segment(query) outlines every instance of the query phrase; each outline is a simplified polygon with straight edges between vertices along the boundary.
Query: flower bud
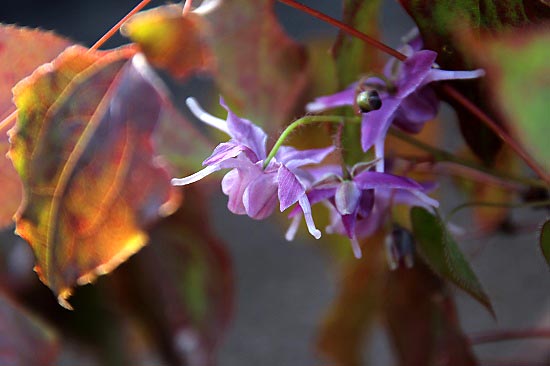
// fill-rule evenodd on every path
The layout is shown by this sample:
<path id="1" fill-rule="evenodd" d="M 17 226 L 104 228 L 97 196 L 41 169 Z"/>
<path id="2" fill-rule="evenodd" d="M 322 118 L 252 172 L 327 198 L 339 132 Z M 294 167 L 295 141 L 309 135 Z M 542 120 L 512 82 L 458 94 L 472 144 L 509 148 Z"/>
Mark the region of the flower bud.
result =
<path id="1" fill-rule="evenodd" d="M 368 91 L 363 91 L 357 94 L 356 101 L 357 105 L 363 114 L 364 113 L 371 111 L 380 109 L 382 105 L 382 101 L 377 91 L 375 90 L 366 90 Z"/>

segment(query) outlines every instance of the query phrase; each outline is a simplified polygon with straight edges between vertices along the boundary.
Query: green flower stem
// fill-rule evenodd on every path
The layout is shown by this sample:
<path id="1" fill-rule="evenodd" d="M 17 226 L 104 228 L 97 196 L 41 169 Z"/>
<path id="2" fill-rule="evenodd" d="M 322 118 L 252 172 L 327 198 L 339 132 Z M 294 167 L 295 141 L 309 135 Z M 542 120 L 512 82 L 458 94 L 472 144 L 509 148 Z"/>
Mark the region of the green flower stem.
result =
<path id="1" fill-rule="evenodd" d="M 467 159 L 460 158 L 444 150 L 439 149 L 423 142 L 415 138 L 410 135 L 395 128 L 390 128 L 388 133 L 397 138 L 407 143 L 431 154 L 435 162 L 450 162 L 476 170 L 500 179 L 506 180 L 533 187 L 545 188 L 548 189 L 549 187 L 545 182 L 541 180 L 509 175 L 487 167 Z"/>
<path id="2" fill-rule="evenodd" d="M 318 123 L 337 123 L 342 124 L 347 122 L 354 123 L 360 123 L 361 119 L 360 117 L 329 116 L 317 115 L 315 116 L 306 116 L 299 119 L 290 124 L 281 134 L 268 155 L 264 162 L 263 167 L 265 169 L 276 154 L 279 148 L 295 129 L 301 126 L 309 124 Z"/>
<path id="3" fill-rule="evenodd" d="M 449 212 L 446 217 L 445 222 L 449 222 L 452 217 L 458 212 L 466 208 L 473 207 L 479 207 L 510 208 L 532 208 L 550 206 L 550 200 L 543 200 L 545 201 L 523 202 L 517 202 L 513 203 L 505 202 L 497 202 L 477 201 L 467 202 L 460 205 L 456 207 Z"/>

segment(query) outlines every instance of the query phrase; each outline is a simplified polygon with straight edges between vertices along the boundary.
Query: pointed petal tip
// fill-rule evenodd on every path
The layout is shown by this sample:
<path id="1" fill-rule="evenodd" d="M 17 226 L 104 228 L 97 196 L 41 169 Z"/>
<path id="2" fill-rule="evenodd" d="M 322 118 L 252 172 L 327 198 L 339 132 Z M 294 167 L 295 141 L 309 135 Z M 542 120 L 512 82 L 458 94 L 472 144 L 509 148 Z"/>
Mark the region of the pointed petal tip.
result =
<path id="1" fill-rule="evenodd" d="M 355 258 L 358 259 L 362 258 L 362 251 L 359 243 L 357 239 L 355 238 L 351 238 L 351 244 L 353 252 Z"/>

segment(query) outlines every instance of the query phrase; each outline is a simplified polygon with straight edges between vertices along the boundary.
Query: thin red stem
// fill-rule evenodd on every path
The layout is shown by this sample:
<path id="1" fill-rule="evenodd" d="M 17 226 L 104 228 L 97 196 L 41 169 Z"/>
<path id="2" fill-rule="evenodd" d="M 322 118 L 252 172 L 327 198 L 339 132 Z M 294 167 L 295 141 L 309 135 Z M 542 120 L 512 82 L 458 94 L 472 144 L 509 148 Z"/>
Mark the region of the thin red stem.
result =
<path id="1" fill-rule="evenodd" d="M 152 1 L 150 0 L 143 0 L 133 9 L 117 23 L 106 33 L 89 49 L 92 50 L 96 50 L 100 47 L 117 32 L 120 28 L 128 19 L 141 10 Z"/>
<path id="2" fill-rule="evenodd" d="M 3 133 L 3 131 L 11 127 L 16 119 L 17 115 L 17 111 L 18 110 L 14 111 L 8 116 L 3 120 L 0 123 L 0 133 Z"/>
<path id="3" fill-rule="evenodd" d="M 494 342 L 505 341 L 520 339 L 545 338 L 550 339 L 550 329 L 541 328 L 541 329 L 508 330 L 497 331 L 483 332 L 477 333 L 469 336 L 470 343 L 475 345 Z"/>
<path id="4" fill-rule="evenodd" d="M 183 8 L 182 15 L 183 16 L 190 12 L 192 5 L 192 0 L 186 0 Z"/>
<path id="5" fill-rule="evenodd" d="M 455 89 L 449 85 L 443 85 L 442 91 L 459 103 L 490 128 L 494 132 L 519 155 L 532 170 L 546 183 L 550 184 L 550 178 L 523 147 L 510 136 L 494 121 L 486 114 L 461 94 Z M 358 38 L 401 61 L 406 60 L 406 56 L 398 51 L 375 39 L 340 21 L 307 6 L 293 0 L 277 0 L 280 2 L 295 8 L 332 25 L 349 34 Z"/>
<path id="6" fill-rule="evenodd" d="M 293 0 L 278 0 L 282 3 L 295 8 L 326 22 L 344 31 L 349 34 L 358 38 L 388 54 L 402 61 L 404 61 L 407 57 L 398 51 L 371 37 L 340 21 L 316 10 Z"/>

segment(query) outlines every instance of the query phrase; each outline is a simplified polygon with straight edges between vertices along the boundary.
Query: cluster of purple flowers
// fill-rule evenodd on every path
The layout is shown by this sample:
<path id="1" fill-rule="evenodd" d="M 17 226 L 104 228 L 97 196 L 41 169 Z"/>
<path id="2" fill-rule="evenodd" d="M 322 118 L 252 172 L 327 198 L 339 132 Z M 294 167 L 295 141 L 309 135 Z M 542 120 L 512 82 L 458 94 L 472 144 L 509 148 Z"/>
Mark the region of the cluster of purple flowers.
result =
<path id="1" fill-rule="evenodd" d="M 373 110 L 362 112 L 361 143 L 365 152 L 374 146 L 376 159 L 372 162 L 360 163 L 345 170 L 339 166 L 319 164 L 334 150 L 333 146 L 321 149 L 298 150 L 289 146 L 281 146 L 273 159 L 267 161 L 266 146 L 267 136 L 263 130 L 249 121 L 238 117 L 221 101 L 228 114 L 225 121 L 206 113 L 192 97 L 186 100 L 190 110 L 202 121 L 230 135 L 230 140 L 217 146 L 211 156 L 203 162 L 204 169 L 188 177 L 172 180 L 173 185 L 185 185 L 195 182 L 216 171 L 223 169 L 231 169 L 222 179 L 222 190 L 229 198 L 228 209 L 235 214 L 245 214 L 255 219 L 263 219 L 271 215 L 277 205 L 282 212 L 297 203 L 290 213 L 291 223 L 286 235 L 287 240 L 292 240 L 303 217 L 311 235 L 318 239 L 322 234 L 316 227 L 312 216 L 311 205 L 321 202 L 329 208 L 331 221 L 325 232 L 345 235 L 350 238 L 355 256 L 360 258 L 361 252 L 358 240 L 374 233 L 386 220 L 391 207 L 396 204 L 433 208 L 438 206 L 438 202 L 425 194 L 434 188 L 433 184 L 421 184 L 408 178 L 391 174 L 384 170 L 384 139 L 391 124 L 410 133 L 419 132 L 425 123 L 437 114 L 439 102 L 430 83 L 441 80 L 478 78 L 483 75 L 483 70 L 467 71 L 442 71 L 434 64 L 436 52 L 421 49 L 421 42 L 416 38 L 401 50 L 409 57 L 402 64 L 393 59 L 386 65 L 383 76 L 370 78 L 353 84 L 345 90 L 332 95 L 318 98 L 307 106 L 308 111 L 317 112 L 341 106 L 356 106 L 358 93 L 366 88 L 376 91 L 377 104 Z"/>

